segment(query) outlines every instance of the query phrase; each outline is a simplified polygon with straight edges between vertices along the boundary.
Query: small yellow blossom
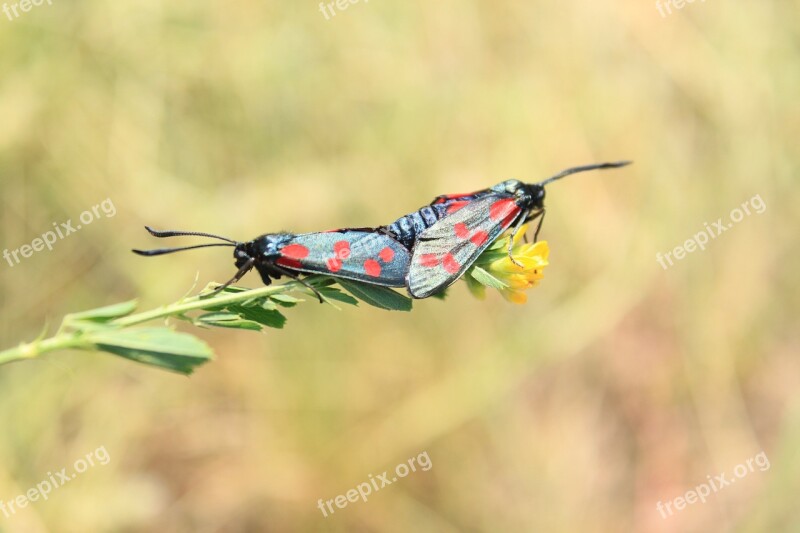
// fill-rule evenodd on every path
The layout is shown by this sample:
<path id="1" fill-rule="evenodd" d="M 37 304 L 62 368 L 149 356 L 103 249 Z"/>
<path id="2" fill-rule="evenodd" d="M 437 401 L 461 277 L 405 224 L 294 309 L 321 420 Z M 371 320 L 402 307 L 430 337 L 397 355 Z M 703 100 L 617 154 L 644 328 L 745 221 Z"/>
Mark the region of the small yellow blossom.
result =
<path id="1" fill-rule="evenodd" d="M 543 277 L 543 270 L 548 264 L 549 247 L 546 241 L 520 244 L 526 228 L 522 226 L 515 237 L 513 246 L 511 251 L 514 261 L 508 256 L 507 250 L 510 236 L 500 239 L 482 254 L 467 277 L 468 287 L 476 297 L 481 298 L 485 297 L 485 285 L 498 289 L 503 297 L 513 303 L 524 304 L 527 300 L 527 296 L 524 291 L 536 286 Z"/>
<path id="2" fill-rule="evenodd" d="M 539 242 L 516 247 L 512 251 L 513 259 L 520 264 L 516 264 L 507 256 L 494 261 L 488 265 L 487 271 L 507 284 L 508 288 L 500 289 L 501 294 L 509 301 L 521 304 L 527 302 L 527 296 L 523 291 L 536 286 L 543 277 L 543 268 L 548 265 L 549 246 L 545 240 Z"/>

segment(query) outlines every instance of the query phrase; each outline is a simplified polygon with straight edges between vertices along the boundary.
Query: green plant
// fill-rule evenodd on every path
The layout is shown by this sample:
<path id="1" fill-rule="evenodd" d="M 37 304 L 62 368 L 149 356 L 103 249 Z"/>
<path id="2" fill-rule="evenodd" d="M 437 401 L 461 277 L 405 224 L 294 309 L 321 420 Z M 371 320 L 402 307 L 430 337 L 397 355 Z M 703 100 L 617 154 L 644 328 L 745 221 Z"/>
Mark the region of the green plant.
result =
<path id="1" fill-rule="evenodd" d="M 133 300 L 65 316 L 59 329 L 52 337 L 45 337 L 45 333 L 33 341 L 0 352 L 0 365 L 16 361 L 35 358 L 47 353 L 67 349 L 103 351 L 142 363 L 189 375 L 195 368 L 214 358 L 214 353 L 206 343 L 191 334 L 180 332 L 169 326 L 142 326 L 156 320 L 173 318 L 187 321 L 199 327 L 225 327 L 260 331 L 265 327 L 281 329 L 287 320 L 281 310 L 295 306 L 305 300 L 288 294 L 292 292 L 309 293 L 309 289 L 296 281 L 249 290 L 233 286 L 213 295 L 208 286 L 198 295 L 184 298 L 174 303 L 147 311 L 136 313 L 137 301 Z M 332 279 L 322 276 L 312 276 L 304 280 L 318 291 L 324 302 L 335 307 L 337 303 L 357 305 L 359 300 L 382 309 L 410 311 L 412 300 L 391 289 L 343 280 L 337 281 L 349 294 L 335 286 Z"/>
<path id="2" fill-rule="evenodd" d="M 38 357 L 43 354 L 66 349 L 103 351 L 142 363 L 185 374 L 213 358 L 213 352 L 207 344 L 193 335 L 177 331 L 168 325 L 158 327 L 141 325 L 156 320 L 173 318 L 187 321 L 199 327 L 222 327 L 261 331 L 265 327 L 281 329 L 287 320 L 280 309 L 291 308 L 304 301 L 287 293 L 294 292 L 311 294 L 309 286 L 313 287 L 325 303 L 336 307 L 336 302 L 355 306 L 360 301 L 385 310 L 411 311 L 411 299 L 389 288 L 314 274 L 303 279 L 304 284 L 296 281 L 253 289 L 230 287 L 215 293 L 210 284 L 199 294 L 153 310 L 136 313 L 137 301 L 133 300 L 65 316 L 59 329 L 53 337 L 45 337 L 46 331 L 35 340 L 0 352 L 0 365 Z M 484 287 L 496 288 L 507 300 L 523 304 L 526 296 L 522 291 L 536 286 L 547 263 L 548 246 L 544 241 L 534 244 L 521 244 L 515 240 L 512 252 L 517 263 L 511 262 L 507 252 L 510 236 L 505 236 L 488 247 L 463 277 L 474 294 L 483 298 Z M 434 296 L 444 299 L 443 293 Z M 524 234 L 524 226 L 518 235 Z"/>

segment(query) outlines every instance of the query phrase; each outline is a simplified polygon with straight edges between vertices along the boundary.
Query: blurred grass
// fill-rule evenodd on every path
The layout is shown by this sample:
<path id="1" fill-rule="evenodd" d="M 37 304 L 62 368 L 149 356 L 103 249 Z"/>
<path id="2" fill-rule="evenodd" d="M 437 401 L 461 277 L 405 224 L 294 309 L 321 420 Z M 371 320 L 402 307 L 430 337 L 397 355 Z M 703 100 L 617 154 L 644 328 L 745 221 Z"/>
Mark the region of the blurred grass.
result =
<path id="1" fill-rule="evenodd" d="M 0 371 L 0 500 L 7 501 L 101 445 L 112 460 L 0 523 L 0 531 L 793 531 L 800 527 L 795 503 L 800 435 L 796 187 L 800 125 L 797 2 L 693 3 L 663 19 L 652 3 L 576 1 L 568 5 L 516 2 L 358 3 L 327 22 L 314 2 L 122 2 L 45 3 L 13 21 L 0 17 L 0 247 L 14 249 L 109 197 L 118 211 L 15 266 L 0 265 L 0 341 L 4 346 L 37 336 L 44 320 L 141 295 L 145 308 L 176 299 L 190 287 L 198 270 L 201 284 L 231 276 L 233 258 L 212 249 L 151 261 L 130 255 L 129 248 L 148 244 L 142 225 L 211 231 L 243 240 L 280 228 L 300 232 L 389 222 L 442 193 L 479 189 L 511 177 L 534 182 L 570 165 L 625 158 L 636 160 L 630 169 L 571 178 L 550 187 L 544 235 L 551 245 L 551 267 L 525 307 L 510 306 L 495 295 L 480 303 L 457 285 L 447 302 L 421 301 L 410 315 L 303 305 L 286 330 L 265 335 L 211 331 L 203 335 L 221 357 L 188 380 L 99 355 L 71 354 L 5 367 Z M 763 451 L 772 466 L 663 521 L 654 507 Z M 434 465 L 324 519 L 315 506 L 426 449 Z M 768 206 L 666 271 L 655 258 L 758 193 Z"/>

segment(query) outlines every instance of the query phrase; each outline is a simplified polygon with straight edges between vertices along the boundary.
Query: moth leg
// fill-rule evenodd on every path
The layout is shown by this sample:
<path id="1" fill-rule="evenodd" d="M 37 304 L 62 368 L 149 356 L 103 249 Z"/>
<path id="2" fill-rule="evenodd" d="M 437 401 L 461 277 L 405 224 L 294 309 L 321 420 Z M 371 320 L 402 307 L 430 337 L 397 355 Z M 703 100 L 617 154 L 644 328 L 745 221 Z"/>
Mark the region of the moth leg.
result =
<path id="1" fill-rule="evenodd" d="M 544 209 L 543 207 L 540 215 L 538 224 L 534 236 L 534 242 L 535 244 L 538 240 L 538 236 L 542 226 L 543 221 L 545 216 L 546 211 L 545 207 Z"/>
<path id="2" fill-rule="evenodd" d="M 282 274 L 300 283 L 312 291 L 317 297 L 320 303 L 324 303 L 323 297 L 319 291 L 312 285 L 300 277 L 296 274 L 290 271 L 279 266 L 275 265 L 275 269 Z"/>
<path id="3" fill-rule="evenodd" d="M 510 234 L 507 252 L 510 259 L 513 264 L 522 268 L 524 266 L 520 263 L 513 257 L 512 252 L 515 237 L 521 227 L 525 222 L 527 217 L 522 215 L 521 215 L 511 234 Z"/>
<path id="4" fill-rule="evenodd" d="M 255 262 L 255 258 L 251 258 L 247 260 L 232 278 L 212 291 L 209 295 L 214 295 L 220 292 L 232 284 L 238 282 L 253 266 Z"/>

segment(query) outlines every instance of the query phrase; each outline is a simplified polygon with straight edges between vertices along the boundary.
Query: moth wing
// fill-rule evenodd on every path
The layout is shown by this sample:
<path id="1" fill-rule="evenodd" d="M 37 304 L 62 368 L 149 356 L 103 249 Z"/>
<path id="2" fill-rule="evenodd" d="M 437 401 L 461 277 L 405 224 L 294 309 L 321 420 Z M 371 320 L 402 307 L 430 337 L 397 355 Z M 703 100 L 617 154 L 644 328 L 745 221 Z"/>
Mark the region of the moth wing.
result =
<path id="1" fill-rule="evenodd" d="M 405 277 L 410 260 L 410 252 L 400 243 L 388 235 L 374 231 L 344 229 L 328 232 L 300 234 L 281 250 L 283 257 L 278 260 L 278 264 L 306 273 L 319 273 L 389 287 L 401 287 L 405 285 Z M 288 254 L 283 253 L 288 249 Z"/>
<path id="2" fill-rule="evenodd" d="M 460 278 L 486 248 L 493 242 L 511 225 L 521 212 L 511 195 L 498 193 L 485 196 L 472 201 L 463 207 L 443 218 L 421 233 L 414 248 L 406 282 L 409 293 L 416 298 L 425 298 L 444 289 Z"/>
<path id="3" fill-rule="evenodd" d="M 389 235 L 377 232 L 354 236 L 351 245 L 351 256 L 344 260 L 343 268 L 364 274 L 361 280 L 386 286 L 401 287 L 405 285 L 405 278 L 411 259 L 411 254 L 406 247 Z"/>

